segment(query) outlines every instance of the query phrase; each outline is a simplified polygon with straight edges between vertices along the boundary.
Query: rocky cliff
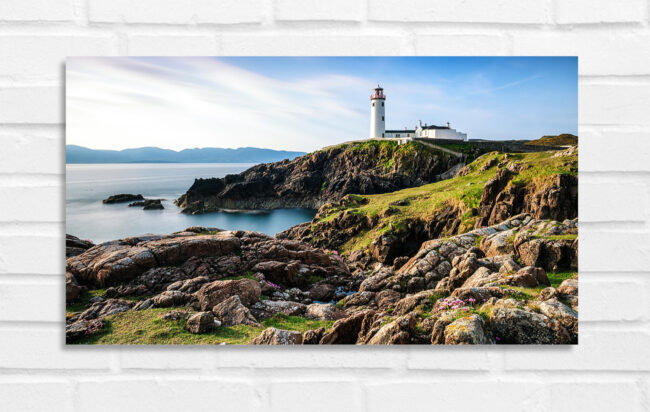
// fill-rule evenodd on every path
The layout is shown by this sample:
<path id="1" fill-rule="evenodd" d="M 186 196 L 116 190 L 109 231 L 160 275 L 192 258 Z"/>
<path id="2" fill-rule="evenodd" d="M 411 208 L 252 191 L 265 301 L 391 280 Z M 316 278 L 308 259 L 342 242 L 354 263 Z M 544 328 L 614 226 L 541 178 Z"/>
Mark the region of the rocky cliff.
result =
<path id="1" fill-rule="evenodd" d="M 202 213 L 227 209 L 267 209 L 296 207 L 317 209 L 325 203 L 340 200 L 345 194 L 374 194 L 392 192 L 403 188 L 417 186 L 439 180 L 438 176 L 459 163 L 459 159 L 416 142 L 400 145 L 393 141 L 371 141 L 358 143 L 344 144 L 328 148 L 288 161 L 257 165 L 237 175 L 229 175 L 223 178 L 197 179 L 187 192 L 175 201 L 184 213 Z"/>
<path id="2" fill-rule="evenodd" d="M 577 151 L 575 147 L 564 151 L 511 154 L 490 153 L 482 156 L 459 171 L 455 178 L 423 186 L 380 195 L 368 196 L 349 195 L 337 202 L 323 205 L 313 221 L 296 226 L 278 235 L 281 238 L 290 238 L 309 242 L 319 247 L 341 250 L 347 255 L 355 251 L 363 251 L 380 263 L 393 264 L 395 259 L 409 259 L 424 241 L 466 232 L 472 229 L 495 224 L 521 213 L 529 213 L 536 219 L 564 220 L 577 217 L 578 204 Z"/>

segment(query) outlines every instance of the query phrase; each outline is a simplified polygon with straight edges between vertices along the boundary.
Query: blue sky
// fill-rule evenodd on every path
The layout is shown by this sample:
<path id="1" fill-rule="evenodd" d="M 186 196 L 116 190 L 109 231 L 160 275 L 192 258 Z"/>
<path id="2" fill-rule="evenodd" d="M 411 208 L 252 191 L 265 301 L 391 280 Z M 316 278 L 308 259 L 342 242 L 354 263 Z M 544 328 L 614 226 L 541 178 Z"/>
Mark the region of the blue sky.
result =
<path id="1" fill-rule="evenodd" d="M 194 147 L 240 147 L 247 146 L 309 151 L 348 140 L 367 137 L 369 130 L 369 96 L 373 87 L 380 83 L 386 95 L 386 126 L 390 129 L 412 128 L 417 122 L 442 125 L 449 121 L 451 126 L 473 138 L 501 140 L 508 139 L 534 139 L 548 134 L 577 133 L 577 57 L 214 57 L 140 58 L 130 57 L 88 58 L 68 58 L 66 89 L 67 143 L 102 149 L 120 149 L 132 147 L 155 146 L 177 150 Z"/>

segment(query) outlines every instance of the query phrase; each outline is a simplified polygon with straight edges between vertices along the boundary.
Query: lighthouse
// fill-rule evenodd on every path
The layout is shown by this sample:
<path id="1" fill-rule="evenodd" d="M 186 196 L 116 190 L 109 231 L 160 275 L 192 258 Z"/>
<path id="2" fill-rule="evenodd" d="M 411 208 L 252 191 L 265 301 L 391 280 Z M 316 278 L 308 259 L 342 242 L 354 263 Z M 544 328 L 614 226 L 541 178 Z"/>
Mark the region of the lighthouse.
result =
<path id="1" fill-rule="evenodd" d="M 383 93 L 383 89 L 378 85 L 374 90 L 373 94 L 370 97 L 371 104 L 370 129 L 370 138 L 383 138 L 385 133 L 385 101 L 386 97 Z"/>

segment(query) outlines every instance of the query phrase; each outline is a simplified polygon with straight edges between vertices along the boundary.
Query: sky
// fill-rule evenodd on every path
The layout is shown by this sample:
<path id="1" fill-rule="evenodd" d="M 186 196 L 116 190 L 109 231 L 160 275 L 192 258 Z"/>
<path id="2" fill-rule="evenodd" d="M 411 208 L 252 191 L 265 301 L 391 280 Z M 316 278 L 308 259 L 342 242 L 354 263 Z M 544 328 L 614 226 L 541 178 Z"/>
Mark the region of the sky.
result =
<path id="1" fill-rule="evenodd" d="M 370 126 L 370 93 L 380 83 L 386 96 L 386 129 L 413 128 L 419 120 L 426 124 L 444 125 L 448 120 L 452 128 L 468 134 L 468 139 L 531 139 L 563 133 L 577 134 L 578 114 L 578 62 L 576 57 L 71 57 L 66 62 L 66 143 L 97 149 L 120 149 L 149 146 L 177 150 L 206 147 L 255 147 L 308 152 L 345 141 L 367 138 Z"/>

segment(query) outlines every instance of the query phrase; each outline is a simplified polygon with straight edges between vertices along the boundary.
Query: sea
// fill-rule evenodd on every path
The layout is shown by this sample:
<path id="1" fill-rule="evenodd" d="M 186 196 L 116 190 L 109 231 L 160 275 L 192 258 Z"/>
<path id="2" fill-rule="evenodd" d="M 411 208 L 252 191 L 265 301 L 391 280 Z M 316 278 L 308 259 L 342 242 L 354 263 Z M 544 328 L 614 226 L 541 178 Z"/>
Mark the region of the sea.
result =
<path id="1" fill-rule="evenodd" d="M 215 227 L 228 230 L 251 230 L 273 235 L 290 227 L 311 220 L 317 211 L 307 209 L 283 209 L 233 213 L 217 212 L 198 215 L 183 214 L 173 202 L 191 186 L 196 178 L 222 177 L 226 175 L 240 173 L 254 164 L 206 164 L 148 163 L 144 164 L 66 164 L 66 233 L 98 243 L 121 238 L 145 234 L 166 234 L 193 226 Z M 140 207 L 129 207 L 127 203 L 103 204 L 101 200 L 118 193 L 142 194 L 146 198 L 161 198 L 164 210 L 144 210 Z"/>

